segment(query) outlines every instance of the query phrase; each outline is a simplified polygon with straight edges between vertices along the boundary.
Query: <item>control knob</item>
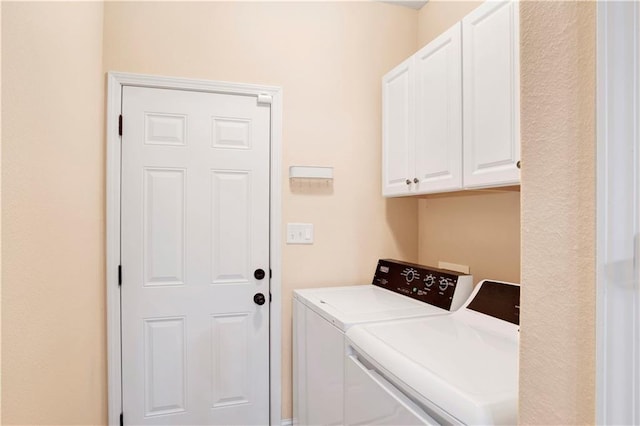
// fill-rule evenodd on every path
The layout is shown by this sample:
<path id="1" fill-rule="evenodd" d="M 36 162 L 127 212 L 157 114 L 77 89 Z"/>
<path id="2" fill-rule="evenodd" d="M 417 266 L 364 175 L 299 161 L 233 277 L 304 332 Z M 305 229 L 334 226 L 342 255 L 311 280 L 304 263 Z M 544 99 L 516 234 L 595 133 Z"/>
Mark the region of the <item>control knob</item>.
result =
<path id="1" fill-rule="evenodd" d="M 439 281 L 439 288 L 442 292 L 443 291 L 447 290 L 448 286 L 448 279 L 444 277 L 441 277 Z"/>
<path id="2" fill-rule="evenodd" d="M 405 269 L 403 274 L 405 278 L 407 284 L 411 283 L 414 279 L 419 278 L 419 276 L 416 270 L 412 268 L 408 268 L 406 269 Z"/>
<path id="3" fill-rule="evenodd" d="M 436 281 L 436 277 L 432 274 L 430 274 L 425 277 L 424 282 L 426 287 L 431 287 Z"/>

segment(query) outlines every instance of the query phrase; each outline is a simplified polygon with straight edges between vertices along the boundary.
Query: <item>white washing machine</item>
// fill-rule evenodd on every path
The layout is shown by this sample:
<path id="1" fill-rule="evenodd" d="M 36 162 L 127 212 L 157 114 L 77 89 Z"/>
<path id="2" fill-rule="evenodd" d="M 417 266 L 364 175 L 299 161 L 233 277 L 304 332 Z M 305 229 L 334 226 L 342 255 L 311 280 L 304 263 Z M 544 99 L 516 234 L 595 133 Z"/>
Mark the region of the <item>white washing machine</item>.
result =
<path id="1" fill-rule="evenodd" d="M 421 318 L 355 326 L 347 331 L 347 355 L 345 365 L 345 425 L 394 425 L 471 424 L 487 425 L 496 424 L 517 424 L 518 372 L 518 340 L 520 287 L 516 284 L 484 280 L 477 286 L 465 307 L 447 316 Z"/>
<path id="2" fill-rule="evenodd" d="M 344 363 L 346 350 L 344 333 L 353 325 L 383 321 L 448 314 L 463 305 L 473 288 L 472 276 L 393 260 L 379 260 L 372 285 L 294 290 L 293 333 L 293 374 L 294 424 L 307 425 L 344 425 Z"/>

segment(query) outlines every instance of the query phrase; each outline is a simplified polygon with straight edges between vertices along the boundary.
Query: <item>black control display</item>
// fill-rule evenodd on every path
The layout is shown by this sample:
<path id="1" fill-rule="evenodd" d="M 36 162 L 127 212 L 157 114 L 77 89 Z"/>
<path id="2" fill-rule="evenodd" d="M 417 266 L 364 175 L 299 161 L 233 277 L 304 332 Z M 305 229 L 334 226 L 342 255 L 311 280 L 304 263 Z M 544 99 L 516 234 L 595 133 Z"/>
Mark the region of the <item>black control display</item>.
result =
<path id="1" fill-rule="evenodd" d="M 400 261 L 388 259 L 381 259 L 378 263 L 372 284 L 438 307 L 449 310 L 452 302 L 459 276 L 463 274 Z"/>
<path id="2" fill-rule="evenodd" d="M 520 286 L 490 281 L 485 281 L 473 300 L 469 304 L 466 308 L 503 320 L 519 325 L 520 303 Z"/>

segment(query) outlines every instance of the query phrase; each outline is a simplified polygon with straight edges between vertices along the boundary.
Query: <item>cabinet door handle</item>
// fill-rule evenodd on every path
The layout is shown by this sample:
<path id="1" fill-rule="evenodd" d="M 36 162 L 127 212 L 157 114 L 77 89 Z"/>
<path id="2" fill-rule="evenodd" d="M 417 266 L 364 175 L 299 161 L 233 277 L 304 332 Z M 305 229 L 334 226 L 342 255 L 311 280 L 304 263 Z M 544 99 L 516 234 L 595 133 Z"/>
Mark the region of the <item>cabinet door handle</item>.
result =
<path id="1" fill-rule="evenodd" d="M 406 179 L 406 184 L 409 185 L 411 184 L 411 180 L 410 179 Z"/>
<path id="2" fill-rule="evenodd" d="M 418 184 L 419 182 L 418 178 L 414 178 L 413 181 L 415 184 Z"/>
<path id="3" fill-rule="evenodd" d="M 519 161 L 517 161 L 516 165 L 518 169 L 521 169 L 521 162 Z"/>

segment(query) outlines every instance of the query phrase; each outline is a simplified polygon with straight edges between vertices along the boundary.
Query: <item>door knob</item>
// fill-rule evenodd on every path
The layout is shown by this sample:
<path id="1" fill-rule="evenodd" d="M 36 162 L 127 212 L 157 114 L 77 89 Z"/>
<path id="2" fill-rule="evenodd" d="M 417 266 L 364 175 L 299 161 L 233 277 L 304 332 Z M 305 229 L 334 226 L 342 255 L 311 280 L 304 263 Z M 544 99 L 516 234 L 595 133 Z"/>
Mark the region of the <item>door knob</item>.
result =
<path id="1" fill-rule="evenodd" d="M 257 269 L 254 271 L 254 275 L 255 279 L 260 280 L 262 280 L 265 276 L 265 271 L 262 269 Z"/>
<path id="2" fill-rule="evenodd" d="M 254 302 L 258 305 L 262 305 L 265 303 L 266 299 L 263 293 L 256 293 L 253 298 Z"/>

